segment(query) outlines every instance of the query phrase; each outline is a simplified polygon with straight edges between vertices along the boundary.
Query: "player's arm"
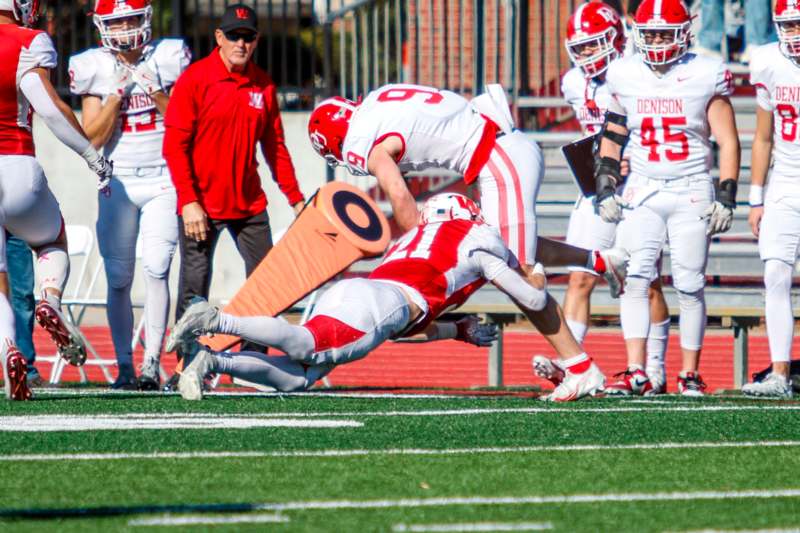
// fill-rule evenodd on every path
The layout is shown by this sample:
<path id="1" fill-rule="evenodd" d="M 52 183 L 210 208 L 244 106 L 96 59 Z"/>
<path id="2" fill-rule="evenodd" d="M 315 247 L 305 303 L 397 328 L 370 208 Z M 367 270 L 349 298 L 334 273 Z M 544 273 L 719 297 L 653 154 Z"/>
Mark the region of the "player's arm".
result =
<path id="1" fill-rule="evenodd" d="M 773 112 L 758 106 L 756 112 L 756 128 L 752 145 L 751 163 L 750 192 L 749 197 L 750 211 L 748 219 L 753 234 L 758 238 L 760 230 L 760 224 L 764 211 L 764 187 L 767 177 L 773 145 Z"/>
<path id="2" fill-rule="evenodd" d="M 729 230 L 732 224 L 734 210 L 736 206 L 736 198 L 741 152 L 733 107 L 728 97 L 724 95 L 716 95 L 711 100 L 707 109 L 707 117 L 711 131 L 719 147 L 719 156 L 720 176 L 719 193 L 716 199 L 706 212 L 709 218 L 707 233 L 711 235 Z"/>
<path id="3" fill-rule="evenodd" d="M 440 340 L 458 340 L 481 347 L 489 347 L 498 337 L 498 329 L 496 324 L 483 322 L 475 315 L 469 315 L 455 322 L 433 321 L 421 332 L 411 337 L 404 337 L 396 340 L 396 342 L 430 342 Z"/>
<path id="4" fill-rule="evenodd" d="M 480 249 L 475 249 L 471 256 L 480 271 L 482 276 L 511 298 L 519 305 L 526 309 L 534 312 L 543 310 L 547 303 L 548 295 L 544 283 L 539 287 L 535 287 L 524 277 L 522 272 L 509 266 L 508 262 L 491 251 Z M 544 274 L 543 266 L 537 263 L 534 267 L 533 274 Z"/>
<path id="5" fill-rule="evenodd" d="M 71 109 L 58 95 L 50 80 L 47 69 L 39 67 L 27 71 L 20 80 L 20 89 L 35 111 L 59 140 L 84 158 L 91 170 L 99 176 L 98 188 L 102 191 L 106 189 L 111 178 L 112 170 L 111 164 L 100 155 L 88 139 Z"/>
<path id="6" fill-rule="evenodd" d="M 110 139 L 114 132 L 121 107 L 122 99 L 118 96 L 114 94 L 107 97 L 104 104 L 100 97 L 92 95 L 83 95 L 81 100 L 82 114 L 82 123 L 84 131 L 94 147 L 98 149 L 106 144 Z"/>
<path id="7" fill-rule="evenodd" d="M 395 159 L 402 154 L 403 144 L 397 136 L 389 136 L 371 150 L 367 164 L 367 169 L 370 174 L 376 177 L 381 188 L 388 197 L 396 220 L 402 231 L 409 231 L 418 224 L 419 214 L 416 203 L 405 182 Z"/>
<path id="8" fill-rule="evenodd" d="M 627 127 L 627 120 L 621 105 L 612 99 L 612 103 L 605 115 L 605 120 L 600 132 L 597 134 L 595 152 L 595 179 L 596 195 L 594 201 L 598 213 L 604 221 L 613 223 L 621 221 L 623 203 L 616 193 L 617 187 L 621 182 L 621 165 L 622 153 L 629 137 L 629 131 Z"/>

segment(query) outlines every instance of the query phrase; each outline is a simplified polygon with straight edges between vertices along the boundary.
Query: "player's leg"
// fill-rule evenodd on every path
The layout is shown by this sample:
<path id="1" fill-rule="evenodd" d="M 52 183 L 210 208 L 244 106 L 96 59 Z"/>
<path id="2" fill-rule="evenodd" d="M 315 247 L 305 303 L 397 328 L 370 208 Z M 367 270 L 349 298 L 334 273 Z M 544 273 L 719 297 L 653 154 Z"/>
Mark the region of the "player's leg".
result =
<path id="1" fill-rule="evenodd" d="M 714 190 L 710 179 L 692 180 L 686 190 L 672 193 L 675 198 L 675 208 L 667 220 L 668 237 L 670 245 L 673 283 L 677 292 L 680 310 L 680 335 L 682 358 L 682 368 L 678 380 L 678 389 L 681 394 L 691 396 L 701 396 L 705 387 L 698 370 L 706 324 L 706 307 L 704 294 L 705 280 L 705 271 L 708 254 L 709 240 L 707 236 L 707 220 L 702 216 L 713 200 Z"/>
<path id="2" fill-rule="evenodd" d="M 658 273 L 656 279 L 649 285 L 648 294 L 651 322 L 646 345 L 646 373 L 652 384 L 654 392 L 658 394 L 666 392 L 666 381 L 665 358 L 669 338 L 670 318 L 669 311 L 663 293 L 660 277 L 660 265 L 661 259 L 659 259 Z"/>
<path id="3" fill-rule="evenodd" d="M 144 360 L 138 382 L 139 388 L 143 390 L 157 390 L 160 384 L 159 371 L 160 357 L 164 339 L 170 302 L 168 282 L 171 262 L 177 245 L 178 227 L 175 215 L 176 203 L 176 194 L 170 183 L 159 181 L 148 186 L 152 192 L 149 199 L 141 206 L 140 231 L 142 242 L 142 266 L 146 290 L 144 307 L 145 323 L 145 349 Z"/>
<path id="4" fill-rule="evenodd" d="M 85 341 L 79 330 L 66 319 L 60 310 L 61 296 L 69 274 L 69 259 L 63 221 L 58 203 L 47 185 L 47 181 L 41 168 L 34 158 L 25 156 L 7 156 L 8 171 L 14 176 L 12 183 L 2 187 L 6 228 L 29 245 L 37 255 L 37 267 L 42 298 L 36 308 L 35 319 L 51 336 L 61 356 L 72 364 L 81 365 L 86 359 Z"/>
<path id="5" fill-rule="evenodd" d="M 742 388 L 743 393 L 754 396 L 791 397 L 793 393 L 790 377 L 790 365 L 794 326 L 794 321 L 791 297 L 793 266 L 800 248 L 800 210 L 794 209 L 789 199 L 785 198 L 775 201 L 768 197 L 761 222 L 759 237 L 759 252 L 764 265 L 765 303 L 766 324 L 769 344 L 772 369 L 771 373 L 761 381 L 746 384 Z"/>
<path id="6" fill-rule="evenodd" d="M 655 276 L 657 260 L 663 246 L 666 234 L 664 203 L 665 199 L 662 194 L 657 194 L 626 214 L 619 227 L 619 244 L 631 253 L 631 257 L 624 292 L 620 300 L 620 315 L 627 354 L 627 366 L 620 379 L 607 387 L 608 394 L 629 395 L 634 394 L 639 395 L 651 393 L 652 387 L 645 373 L 646 345 L 651 323 L 648 288 Z"/>
<path id="7" fill-rule="evenodd" d="M 4 397 L 9 400 L 26 400 L 32 397 L 27 381 L 27 365 L 23 356 L 16 347 L 15 340 L 15 318 L 9 299 L 10 290 L 6 260 L 6 231 L 0 227 L 0 361 L 4 382 Z M 2 178 L 2 172 L 0 172 L 0 181 Z"/>
<path id="8" fill-rule="evenodd" d="M 131 295 L 131 290 L 134 277 L 136 254 L 136 244 L 139 231 L 140 213 L 134 199 L 140 194 L 141 185 L 132 180 L 125 183 L 115 178 L 110 183 L 111 195 L 98 194 L 98 217 L 96 228 L 99 250 L 104 262 L 107 286 L 107 299 L 106 312 L 117 361 L 118 375 L 111 388 L 132 390 L 136 388 L 136 377 L 133 363 L 132 338 L 134 323 Z"/>

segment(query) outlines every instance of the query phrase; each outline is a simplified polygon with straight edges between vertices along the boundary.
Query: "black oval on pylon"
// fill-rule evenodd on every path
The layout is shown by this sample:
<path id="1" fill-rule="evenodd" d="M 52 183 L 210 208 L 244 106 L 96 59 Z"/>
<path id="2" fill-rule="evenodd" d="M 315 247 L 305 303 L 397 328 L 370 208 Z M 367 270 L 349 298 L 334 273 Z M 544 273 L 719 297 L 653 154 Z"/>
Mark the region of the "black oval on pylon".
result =
<path id="1" fill-rule="evenodd" d="M 361 197 L 351 191 L 341 190 L 334 193 L 332 197 L 331 202 L 338 217 L 353 233 L 359 237 L 368 241 L 378 241 L 383 235 L 382 225 L 377 215 L 370 205 Z M 347 212 L 348 205 L 355 205 L 365 213 L 368 218 L 368 225 L 363 227 L 355 223 L 350 217 Z"/>

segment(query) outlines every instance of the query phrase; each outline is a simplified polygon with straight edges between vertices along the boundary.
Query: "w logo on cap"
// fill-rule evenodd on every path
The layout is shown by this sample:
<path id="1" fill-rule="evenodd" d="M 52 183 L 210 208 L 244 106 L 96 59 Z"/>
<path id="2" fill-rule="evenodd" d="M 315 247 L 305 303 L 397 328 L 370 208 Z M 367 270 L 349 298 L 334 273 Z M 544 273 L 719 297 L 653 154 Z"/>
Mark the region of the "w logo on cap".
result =
<path id="1" fill-rule="evenodd" d="M 235 11 L 236 17 L 241 20 L 247 20 L 248 18 L 248 10 L 244 8 L 237 8 Z"/>

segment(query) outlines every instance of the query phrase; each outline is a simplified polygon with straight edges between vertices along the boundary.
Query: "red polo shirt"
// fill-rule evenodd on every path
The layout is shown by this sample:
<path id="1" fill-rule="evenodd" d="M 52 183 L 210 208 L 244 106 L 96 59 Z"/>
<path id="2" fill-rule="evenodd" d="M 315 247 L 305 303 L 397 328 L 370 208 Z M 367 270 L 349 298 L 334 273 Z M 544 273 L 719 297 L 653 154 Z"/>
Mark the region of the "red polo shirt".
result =
<path id="1" fill-rule="evenodd" d="M 243 73 L 229 72 L 223 62 L 217 48 L 207 57 L 191 65 L 175 83 L 165 117 L 165 134 L 163 150 L 178 197 L 177 208 L 180 215 L 185 204 L 198 200 L 211 219 L 232 219 L 245 218 L 263 212 L 267 203 L 257 170 L 256 143 L 260 141 L 262 151 L 276 181 L 291 205 L 303 200 L 287 148 L 276 96 L 277 88 L 267 73 L 250 61 Z"/>

